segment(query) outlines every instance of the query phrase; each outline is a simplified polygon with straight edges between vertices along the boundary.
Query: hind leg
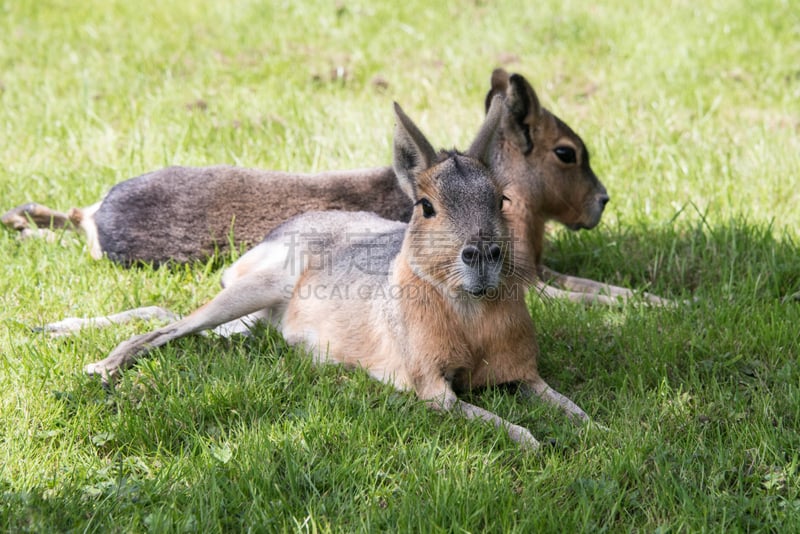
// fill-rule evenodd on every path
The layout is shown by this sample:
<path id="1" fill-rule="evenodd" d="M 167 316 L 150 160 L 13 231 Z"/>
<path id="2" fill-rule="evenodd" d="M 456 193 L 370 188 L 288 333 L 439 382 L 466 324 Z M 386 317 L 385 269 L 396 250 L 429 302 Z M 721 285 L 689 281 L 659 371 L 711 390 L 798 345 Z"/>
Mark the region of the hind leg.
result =
<path id="1" fill-rule="evenodd" d="M 163 345 L 171 340 L 219 326 L 259 311 L 280 311 L 291 296 L 291 292 L 286 291 L 281 273 L 272 271 L 261 271 L 242 278 L 224 289 L 212 300 L 184 318 L 148 333 L 134 336 L 120 344 L 104 359 L 86 366 L 85 371 L 91 375 L 100 375 L 105 383 L 116 376 L 124 369 L 131 366 L 151 349 Z"/>
<path id="2" fill-rule="evenodd" d="M 35 203 L 27 203 L 16 207 L 6 212 L 0 219 L 5 226 L 18 231 L 22 231 L 31 228 L 31 223 L 37 227 L 42 228 L 64 228 L 75 229 L 75 228 L 68 214 L 55 211 L 45 206 Z"/>
<path id="3" fill-rule="evenodd" d="M 70 317 L 54 322 L 45 324 L 39 327 L 31 328 L 37 332 L 44 332 L 53 337 L 65 336 L 76 332 L 84 328 L 102 328 L 116 324 L 126 324 L 135 320 L 146 321 L 152 320 L 173 321 L 180 319 L 179 315 L 159 306 L 147 306 L 131 309 L 105 316 L 87 317 Z M 256 312 L 220 325 L 214 328 L 215 333 L 223 337 L 230 337 L 235 334 L 247 334 L 253 324 L 268 318 L 266 313 Z"/>
<path id="4" fill-rule="evenodd" d="M 82 318 L 66 318 L 56 322 L 46 324 L 36 329 L 57 336 L 73 333 L 85 327 L 99 328 L 115 324 L 122 324 L 137 320 L 159 319 L 164 320 L 176 320 L 178 316 L 163 308 L 155 306 L 145 306 L 105 316 Z M 223 287 L 231 286 L 245 278 L 253 276 L 259 272 L 273 272 L 284 269 L 286 251 L 269 242 L 263 242 L 246 253 L 223 273 L 222 281 Z M 233 334 L 247 332 L 253 323 L 268 318 L 263 314 L 258 313 L 248 316 L 238 317 L 232 321 L 218 326 L 214 332 L 224 337 L 229 337 Z M 95 204 L 83 210 L 79 223 L 86 233 L 90 244 L 98 241 L 93 237 L 96 233 L 93 217 L 99 205 Z M 285 286 L 294 284 L 298 276 L 284 270 L 285 276 L 282 281 Z"/>
<path id="5" fill-rule="evenodd" d="M 156 306 L 149 306 L 129 310 L 105 316 L 85 318 L 66 318 L 57 322 L 49 323 L 34 329 L 36 331 L 46 332 L 55 337 L 72 333 L 86 327 L 94 327 L 96 328 L 108 326 L 112 324 L 120 324 L 127 323 L 134 320 L 150 320 L 154 319 L 175 321 L 173 320 L 179 319 L 177 315 L 163 308 Z"/>

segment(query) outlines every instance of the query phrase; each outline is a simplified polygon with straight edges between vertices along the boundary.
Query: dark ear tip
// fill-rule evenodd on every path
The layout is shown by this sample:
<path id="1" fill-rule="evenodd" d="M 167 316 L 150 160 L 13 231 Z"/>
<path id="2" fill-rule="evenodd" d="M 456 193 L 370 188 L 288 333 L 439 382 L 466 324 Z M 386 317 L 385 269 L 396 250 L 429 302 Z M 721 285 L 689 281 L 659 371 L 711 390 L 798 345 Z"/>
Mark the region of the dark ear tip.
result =
<path id="1" fill-rule="evenodd" d="M 395 116 L 398 123 L 403 123 L 407 129 L 409 127 L 408 124 L 410 120 L 400 105 L 395 101 L 393 105 Z"/>
<path id="2" fill-rule="evenodd" d="M 530 113 L 537 115 L 541 114 L 541 108 L 537 94 L 529 82 L 521 75 L 516 73 L 511 75 L 509 80 L 512 88 L 510 92 L 522 101 L 524 102 L 524 111 L 526 115 Z"/>

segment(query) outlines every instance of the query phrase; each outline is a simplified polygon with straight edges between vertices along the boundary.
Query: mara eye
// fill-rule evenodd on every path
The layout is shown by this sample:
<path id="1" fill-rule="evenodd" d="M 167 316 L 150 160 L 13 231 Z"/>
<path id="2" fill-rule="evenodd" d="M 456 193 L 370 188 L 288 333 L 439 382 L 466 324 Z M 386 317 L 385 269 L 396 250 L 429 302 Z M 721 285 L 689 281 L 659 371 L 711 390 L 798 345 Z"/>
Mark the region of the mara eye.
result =
<path id="1" fill-rule="evenodd" d="M 507 196 L 503 195 L 501 198 L 500 202 L 499 207 L 501 211 L 508 205 L 512 202 L 511 201 Z"/>
<path id="2" fill-rule="evenodd" d="M 554 149 L 554 151 L 559 160 L 566 164 L 573 164 L 577 162 L 576 152 L 572 147 L 564 146 L 559 146 Z"/>
<path id="3" fill-rule="evenodd" d="M 422 199 L 417 202 L 422 208 L 423 215 L 425 218 L 429 218 L 433 217 L 436 213 L 433 206 L 429 200 L 425 198 Z"/>

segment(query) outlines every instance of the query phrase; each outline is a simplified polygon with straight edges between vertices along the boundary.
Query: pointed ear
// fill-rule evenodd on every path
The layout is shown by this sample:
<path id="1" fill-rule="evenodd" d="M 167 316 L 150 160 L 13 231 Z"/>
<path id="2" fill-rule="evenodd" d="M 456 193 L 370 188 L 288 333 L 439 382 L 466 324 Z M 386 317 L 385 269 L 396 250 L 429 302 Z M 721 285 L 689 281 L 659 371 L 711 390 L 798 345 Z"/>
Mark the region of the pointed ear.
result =
<path id="1" fill-rule="evenodd" d="M 488 113 L 491 106 L 491 103 L 494 96 L 499 95 L 505 98 L 509 83 L 509 75 L 503 68 L 497 68 L 492 73 L 490 82 L 491 86 L 489 91 L 486 96 L 485 101 L 485 111 Z"/>
<path id="2" fill-rule="evenodd" d="M 537 96 L 532 87 L 524 77 L 518 74 L 512 74 L 509 79 L 509 86 L 506 104 L 512 125 L 520 136 L 519 140 L 523 153 L 528 154 L 533 148 L 533 144 L 529 130 L 538 123 L 542 114 L 542 109 Z"/>
<path id="3" fill-rule="evenodd" d="M 499 95 L 495 95 L 490 102 L 490 106 L 483 124 L 475 139 L 467 151 L 466 155 L 477 159 L 489 167 L 490 161 L 489 152 L 496 131 L 500 123 L 504 107 L 503 102 L 503 97 Z"/>
<path id="4" fill-rule="evenodd" d="M 400 188 L 413 200 L 417 199 L 417 179 L 420 173 L 432 166 L 436 160 L 436 153 L 432 146 L 412 121 L 395 101 L 394 106 L 396 118 L 396 125 L 394 137 L 394 151 L 393 166 Z"/>

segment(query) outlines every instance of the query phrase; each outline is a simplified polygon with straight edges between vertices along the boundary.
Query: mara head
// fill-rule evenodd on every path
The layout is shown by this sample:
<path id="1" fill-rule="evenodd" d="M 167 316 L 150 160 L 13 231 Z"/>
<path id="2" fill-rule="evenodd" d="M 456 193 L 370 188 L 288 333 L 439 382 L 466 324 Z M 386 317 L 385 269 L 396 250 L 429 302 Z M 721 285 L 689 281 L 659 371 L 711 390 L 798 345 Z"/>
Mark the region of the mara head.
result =
<path id="1" fill-rule="evenodd" d="M 407 232 L 402 253 L 415 275 L 451 294 L 483 297 L 497 289 L 511 270 L 510 235 L 503 211 L 507 199 L 503 193 L 503 186 L 487 167 L 487 155 L 499 123 L 502 105 L 498 97 L 493 102 L 481 131 L 467 152 L 446 151 L 437 154 L 424 136 L 396 104 L 395 108 L 397 119 L 394 144 L 394 169 L 401 187 L 413 201 L 414 208 Z"/>
<path id="2" fill-rule="evenodd" d="M 514 194 L 523 196 L 528 209 L 535 207 L 545 219 L 558 221 L 573 230 L 593 228 L 598 224 L 609 197 L 605 188 L 591 169 L 588 151 L 581 138 L 565 123 L 541 106 L 535 91 L 523 76 L 496 69 L 491 76 L 491 88 L 486 97 L 487 112 L 495 96 L 500 95 L 505 102 L 499 130 L 497 150 L 491 163 L 494 170 L 505 175 L 514 185 Z"/>

